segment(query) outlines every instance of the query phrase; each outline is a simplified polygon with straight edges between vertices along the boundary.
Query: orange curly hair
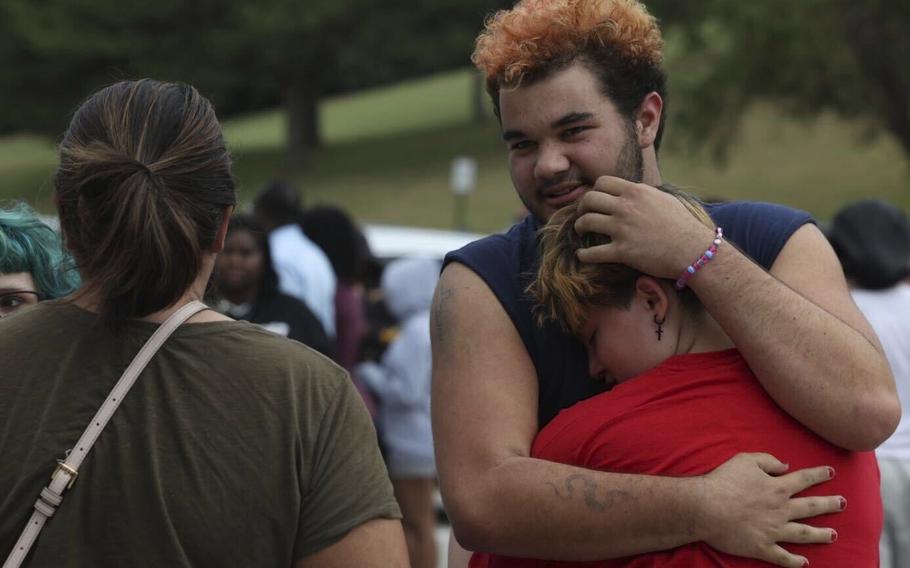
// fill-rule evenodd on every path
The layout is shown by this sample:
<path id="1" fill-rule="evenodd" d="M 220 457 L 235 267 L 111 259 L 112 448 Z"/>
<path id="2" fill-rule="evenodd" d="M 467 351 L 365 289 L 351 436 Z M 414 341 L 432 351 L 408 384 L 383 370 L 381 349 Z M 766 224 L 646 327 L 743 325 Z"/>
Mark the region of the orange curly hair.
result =
<path id="1" fill-rule="evenodd" d="M 598 76 L 605 94 L 610 97 L 624 115 L 630 118 L 649 92 L 657 92 L 666 101 L 666 77 L 661 67 L 664 42 L 656 20 L 638 0 L 521 0 L 510 10 L 502 10 L 490 16 L 476 41 L 472 62 L 485 75 L 487 90 L 492 99 L 495 112 L 499 116 L 499 92 L 501 88 L 512 88 L 542 79 L 576 61 L 582 61 Z M 663 114 L 655 146 L 659 146 L 664 120 Z"/>
<path id="2" fill-rule="evenodd" d="M 611 50 L 619 57 L 631 63 L 659 66 L 662 61 L 663 39 L 656 20 L 641 3 L 635 0 L 523 0 L 511 10 L 499 11 L 487 20 L 484 31 L 478 36 L 472 62 L 489 78 L 496 78 L 502 86 L 516 86 L 526 74 L 546 62 L 582 52 L 592 47 Z"/>

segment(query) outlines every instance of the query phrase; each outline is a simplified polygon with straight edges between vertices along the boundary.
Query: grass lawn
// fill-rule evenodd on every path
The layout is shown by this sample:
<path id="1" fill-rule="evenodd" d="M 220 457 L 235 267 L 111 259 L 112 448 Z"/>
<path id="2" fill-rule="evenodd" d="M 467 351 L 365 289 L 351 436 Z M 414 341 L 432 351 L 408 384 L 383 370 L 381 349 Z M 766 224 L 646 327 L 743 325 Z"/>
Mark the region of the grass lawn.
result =
<path id="1" fill-rule="evenodd" d="M 479 162 L 478 188 L 468 201 L 469 230 L 492 231 L 508 225 L 519 205 L 509 181 L 495 119 L 482 124 L 471 124 L 469 104 L 472 78 L 467 69 L 389 87 L 325 100 L 320 111 L 326 146 L 313 152 L 304 171 L 291 171 L 286 166 L 283 153 L 284 115 L 278 110 L 225 120 L 225 131 L 234 153 L 241 203 L 247 203 L 262 184 L 274 177 L 292 178 L 304 192 L 306 204 L 331 203 L 347 208 L 360 221 L 451 228 L 455 201 L 448 189 L 449 166 L 454 155 L 473 155 Z M 665 179 L 687 187 L 704 196 L 775 201 L 806 209 L 825 220 L 845 202 L 863 197 L 882 197 L 910 209 L 910 167 L 896 143 L 887 136 L 864 142 L 861 128 L 827 115 L 809 123 L 785 119 L 771 108 L 761 107 L 752 111 L 745 121 L 741 140 L 732 150 L 727 164 L 721 167 L 706 156 L 671 147 L 666 148 L 661 162 Z M 43 211 L 52 211 L 50 178 L 54 162 L 53 141 L 26 135 L 0 138 L 0 198 L 24 198 Z"/>

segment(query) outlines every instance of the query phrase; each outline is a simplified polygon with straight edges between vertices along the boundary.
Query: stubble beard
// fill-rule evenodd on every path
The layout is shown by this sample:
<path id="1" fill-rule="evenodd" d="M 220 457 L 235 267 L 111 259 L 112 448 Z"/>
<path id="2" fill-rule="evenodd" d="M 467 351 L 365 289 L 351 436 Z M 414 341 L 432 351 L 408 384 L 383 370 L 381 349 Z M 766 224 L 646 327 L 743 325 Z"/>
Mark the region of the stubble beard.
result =
<path id="1" fill-rule="evenodd" d="M 643 153 L 637 142 L 637 133 L 633 123 L 629 121 L 626 126 L 626 132 L 625 141 L 618 156 L 614 170 L 610 175 L 621 178 L 634 183 L 641 183 L 644 176 Z M 541 219 L 530 201 L 519 190 L 518 196 L 527 210 L 544 223 L 548 221 L 550 215 Z M 577 180 L 592 189 L 596 180 L 582 178 Z M 543 189 L 539 188 L 537 193 L 542 194 Z"/>
<path id="2" fill-rule="evenodd" d="M 615 176 L 622 178 L 634 183 L 642 183 L 644 171 L 643 163 L 643 153 L 637 142 L 637 134 L 632 122 L 627 122 L 627 134 L 625 143 L 618 156 Z"/>

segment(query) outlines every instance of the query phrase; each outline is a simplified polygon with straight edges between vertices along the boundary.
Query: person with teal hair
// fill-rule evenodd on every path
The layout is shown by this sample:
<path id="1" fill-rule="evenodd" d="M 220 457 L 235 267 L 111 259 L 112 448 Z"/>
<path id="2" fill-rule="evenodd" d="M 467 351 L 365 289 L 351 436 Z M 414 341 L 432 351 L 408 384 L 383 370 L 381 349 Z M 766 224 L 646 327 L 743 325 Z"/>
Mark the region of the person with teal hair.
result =
<path id="1" fill-rule="evenodd" d="M 57 232 L 40 220 L 34 211 L 25 203 L 15 203 L 9 208 L 0 208 L 0 318 L 43 300 L 63 297 L 79 287 L 80 280 L 71 257 L 64 251 L 61 240 Z"/>

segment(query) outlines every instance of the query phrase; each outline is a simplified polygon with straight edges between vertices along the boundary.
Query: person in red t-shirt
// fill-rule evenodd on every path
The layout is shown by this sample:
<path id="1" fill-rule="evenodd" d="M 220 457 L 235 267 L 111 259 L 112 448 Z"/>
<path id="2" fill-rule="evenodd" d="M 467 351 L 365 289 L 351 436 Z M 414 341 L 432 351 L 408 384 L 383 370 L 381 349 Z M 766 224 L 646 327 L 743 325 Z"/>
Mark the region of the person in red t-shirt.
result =
<path id="1" fill-rule="evenodd" d="M 877 464 L 872 452 L 852 452 L 835 447 L 786 414 L 766 393 L 728 337 L 687 288 L 677 289 L 673 281 L 647 276 L 623 265 L 583 264 L 576 259 L 575 251 L 595 237 L 576 235 L 574 205 L 556 213 L 541 234 L 542 259 L 537 279 L 530 288 L 540 304 L 539 318 L 557 320 L 586 343 L 591 377 L 617 384 L 612 390 L 565 409 L 539 432 L 532 447 L 532 457 L 618 473 L 691 476 L 709 473 L 740 452 L 768 452 L 797 469 L 825 462 L 835 469 L 836 476 L 822 491 L 838 494 L 851 506 L 842 513 L 815 518 L 814 523 L 831 528 L 832 545 L 794 545 L 790 551 L 808 558 L 813 566 L 877 567 L 882 515 Z M 761 561 L 726 555 L 700 542 L 666 551 L 595 562 L 573 563 L 513 558 L 483 553 L 473 554 L 471 568 L 558 566 L 636 567 L 745 567 L 772 566 Z M 632 497 L 623 493 L 595 494 L 585 476 L 579 475 L 552 489 L 559 496 L 583 495 L 594 508 L 635 507 Z M 698 217 L 710 226 L 710 220 L 696 200 L 678 191 L 675 195 Z M 809 488 L 800 497 L 820 495 L 819 488 Z M 715 254 L 732 245 L 721 242 Z"/>

